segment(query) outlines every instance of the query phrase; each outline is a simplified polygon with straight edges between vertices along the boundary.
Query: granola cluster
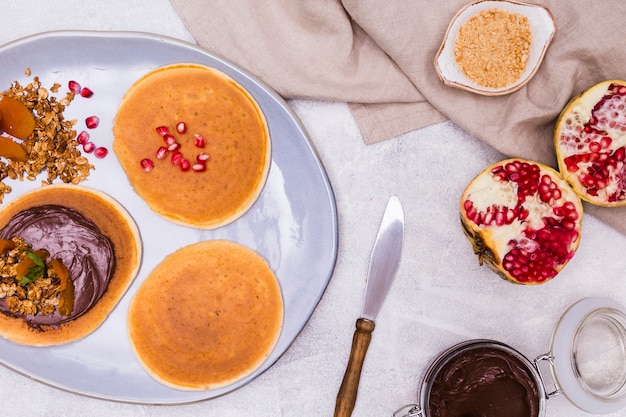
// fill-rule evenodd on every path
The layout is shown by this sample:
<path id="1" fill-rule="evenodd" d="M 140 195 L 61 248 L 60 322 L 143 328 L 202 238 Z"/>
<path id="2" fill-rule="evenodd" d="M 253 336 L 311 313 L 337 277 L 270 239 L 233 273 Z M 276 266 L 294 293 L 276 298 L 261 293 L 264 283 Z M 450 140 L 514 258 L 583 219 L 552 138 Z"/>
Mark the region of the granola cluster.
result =
<path id="1" fill-rule="evenodd" d="M 27 262 L 28 254 L 32 249 L 21 237 L 15 237 L 10 240 L 15 246 L 0 253 L 0 299 L 4 299 L 8 311 L 15 314 L 26 315 L 34 315 L 38 314 L 47 315 L 53 314 L 58 307 L 61 291 L 61 281 L 52 269 L 48 269 L 43 273 L 30 282 L 20 281 L 18 270 L 20 262 Z"/>
<path id="2" fill-rule="evenodd" d="M 73 128 L 77 120 L 65 120 L 63 113 L 66 107 L 74 98 L 74 94 L 70 92 L 60 99 L 53 95 L 59 92 L 61 85 L 57 83 L 53 84 L 49 89 L 42 87 L 39 77 L 35 76 L 25 87 L 15 80 L 8 91 L 0 92 L 0 97 L 12 97 L 26 105 L 34 114 L 36 125 L 34 131 L 22 144 L 26 150 L 27 157 L 25 161 L 0 160 L 0 204 L 6 194 L 11 192 L 11 187 L 4 182 L 5 179 L 34 181 L 40 173 L 46 170 L 47 176 L 42 185 L 50 184 L 57 178 L 65 183 L 78 184 L 87 178 L 93 166 L 78 148 L 79 143 L 76 139 L 76 132 Z"/>

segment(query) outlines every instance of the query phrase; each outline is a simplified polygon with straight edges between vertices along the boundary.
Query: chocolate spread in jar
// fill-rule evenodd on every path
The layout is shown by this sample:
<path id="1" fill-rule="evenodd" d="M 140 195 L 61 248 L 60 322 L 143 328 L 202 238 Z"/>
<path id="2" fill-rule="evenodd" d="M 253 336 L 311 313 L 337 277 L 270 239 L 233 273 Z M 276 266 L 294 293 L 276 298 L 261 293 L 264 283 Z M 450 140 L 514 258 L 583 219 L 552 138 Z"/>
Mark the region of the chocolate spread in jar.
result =
<path id="1" fill-rule="evenodd" d="M 44 205 L 24 210 L 15 215 L 0 232 L 0 238 L 9 239 L 15 236 L 20 236 L 35 249 L 46 249 L 50 254 L 50 259 L 59 258 L 67 268 L 74 285 L 74 307 L 69 316 L 62 316 L 57 312 L 50 315 L 31 315 L 23 316 L 24 320 L 33 328 L 39 328 L 43 325 L 57 326 L 80 316 L 93 307 L 104 294 L 115 267 L 114 247 L 110 239 L 102 234 L 96 224 L 75 210 L 57 205 Z M 15 315 L 8 311 L 4 299 L 0 299 L 0 312 L 9 315 Z"/>
<path id="2" fill-rule="evenodd" d="M 531 374 L 526 364 L 509 352 L 490 346 L 479 346 L 461 351 L 440 368 L 433 380 L 427 405 L 430 417 L 537 417 L 539 413 L 539 393 L 536 381 Z"/>

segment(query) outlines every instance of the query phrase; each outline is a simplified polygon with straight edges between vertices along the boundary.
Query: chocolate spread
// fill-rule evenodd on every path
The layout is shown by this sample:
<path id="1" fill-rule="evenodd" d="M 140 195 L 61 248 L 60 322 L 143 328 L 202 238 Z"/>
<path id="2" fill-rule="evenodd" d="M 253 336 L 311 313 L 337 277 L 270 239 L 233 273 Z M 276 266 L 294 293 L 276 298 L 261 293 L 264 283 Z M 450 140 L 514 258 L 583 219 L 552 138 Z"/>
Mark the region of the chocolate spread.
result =
<path id="1" fill-rule="evenodd" d="M 0 232 L 0 238 L 10 239 L 15 236 L 21 236 L 27 244 L 31 244 L 34 250 L 45 249 L 50 253 L 50 258 L 59 258 L 67 268 L 75 287 L 74 307 L 70 315 L 62 316 L 57 312 L 50 315 L 28 315 L 23 317 L 31 327 L 38 329 L 43 325 L 57 326 L 82 315 L 94 306 L 104 293 L 115 268 L 114 248 L 110 239 L 102 234 L 96 224 L 75 210 L 57 205 L 44 205 L 27 209 L 16 214 Z M 0 312 L 9 315 L 16 316 L 8 311 L 4 299 L 0 299 Z"/>
<path id="2" fill-rule="evenodd" d="M 494 347 L 478 346 L 460 352 L 443 365 L 434 378 L 427 405 L 432 417 L 537 417 L 539 412 L 539 393 L 535 379 L 531 375 L 527 365 L 510 353 Z"/>

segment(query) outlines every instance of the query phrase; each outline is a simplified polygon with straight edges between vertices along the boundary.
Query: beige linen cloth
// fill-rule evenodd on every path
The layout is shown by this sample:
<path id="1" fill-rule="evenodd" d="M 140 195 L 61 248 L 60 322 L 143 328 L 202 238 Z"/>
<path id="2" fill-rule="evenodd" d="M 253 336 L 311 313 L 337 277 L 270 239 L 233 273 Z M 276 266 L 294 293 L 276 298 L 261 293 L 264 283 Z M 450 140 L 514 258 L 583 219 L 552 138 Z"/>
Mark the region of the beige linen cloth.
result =
<path id="1" fill-rule="evenodd" d="M 451 19 L 468 0 L 170 0 L 200 46 L 239 65 L 259 77 L 284 97 L 332 100 L 348 103 L 366 143 L 374 143 L 434 123 L 449 119 L 465 130 L 508 156 L 528 158 L 555 166 L 552 134 L 556 117 L 570 99 L 595 83 L 609 79 L 626 79 L 626 0 L 603 0 L 593 3 L 586 0 L 548 0 L 540 3 L 547 7 L 555 19 L 557 31 L 541 67 L 529 84 L 514 94 L 497 97 L 485 97 L 443 85 L 434 69 L 434 59 Z M 626 208 L 599 208 L 586 205 L 587 210 L 626 234 Z"/>

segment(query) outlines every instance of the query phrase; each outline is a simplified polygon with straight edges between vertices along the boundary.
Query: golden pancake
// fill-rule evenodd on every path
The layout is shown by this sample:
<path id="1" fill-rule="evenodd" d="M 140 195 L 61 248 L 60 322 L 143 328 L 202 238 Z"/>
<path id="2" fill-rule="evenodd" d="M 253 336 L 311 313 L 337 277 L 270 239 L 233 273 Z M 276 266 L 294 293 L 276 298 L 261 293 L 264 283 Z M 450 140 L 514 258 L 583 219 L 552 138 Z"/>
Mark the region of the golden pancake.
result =
<path id="1" fill-rule="evenodd" d="M 268 357 L 278 339 L 282 327 L 283 305 L 279 283 L 266 261 L 255 252 L 239 244 L 224 240 L 213 240 L 188 245 L 167 256 L 151 273 L 142 284 L 131 301 L 128 316 L 129 335 L 134 351 L 149 374 L 158 381 L 168 386 L 183 390 L 202 390 L 218 388 L 232 383 L 250 374 Z"/>
<path id="2" fill-rule="evenodd" d="M 194 64 L 179 64 L 156 69 L 138 80 L 125 94 L 116 115 L 113 128 L 113 149 L 134 189 L 156 213 L 175 223 L 205 229 L 213 229 L 234 221 L 245 213 L 255 202 L 263 189 L 269 170 L 271 154 L 271 144 L 267 126 L 262 112 L 250 94 L 241 86 L 226 75 L 214 69 Z M 178 131 L 177 126 L 182 122 L 185 128 Z"/>
<path id="3" fill-rule="evenodd" d="M 44 249 L 49 252 L 49 259 L 59 259 L 67 269 L 72 289 L 71 299 L 65 298 L 65 310 L 61 310 L 61 302 L 51 311 L 46 311 L 45 304 L 56 303 L 54 296 L 47 300 L 36 297 L 32 285 L 50 292 L 54 287 L 54 281 L 47 284 L 44 278 L 49 277 L 50 263 L 41 278 L 31 283 L 17 283 L 17 278 L 9 276 L 0 280 L 0 335 L 16 343 L 37 346 L 59 345 L 83 338 L 98 328 L 109 315 L 135 278 L 140 265 L 142 248 L 138 229 L 130 216 L 118 202 L 106 194 L 83 186 L 67 185 L 49 185 L 26 193 L 12 201 L 0 210 L 0 238 L 9 240 L 17 236 L 30 245 L 34 251 Z M 12 292 L 7 285 L 12 279 L 16 283 Z M 20 299 L 18 290 L 29 294 L 27 298 Z M 55 298 L 59 301 L 62 297 L 57 291 Z"/>

